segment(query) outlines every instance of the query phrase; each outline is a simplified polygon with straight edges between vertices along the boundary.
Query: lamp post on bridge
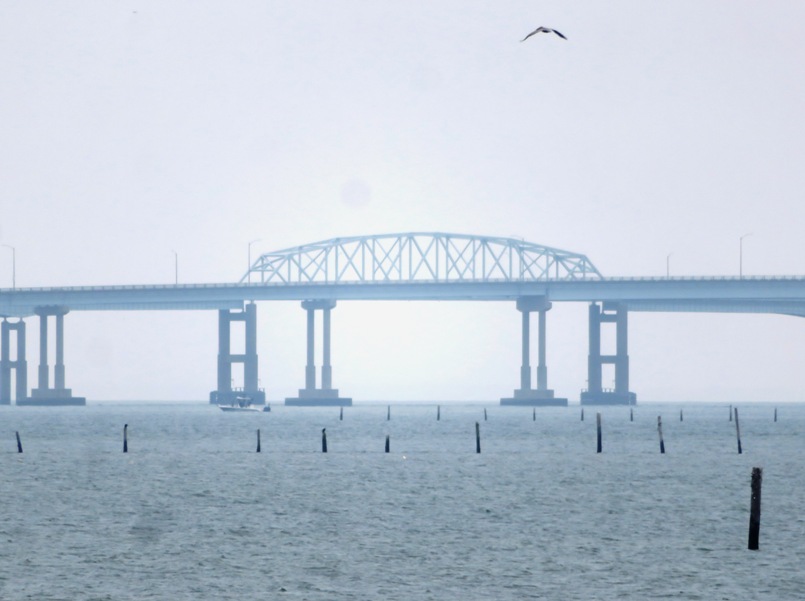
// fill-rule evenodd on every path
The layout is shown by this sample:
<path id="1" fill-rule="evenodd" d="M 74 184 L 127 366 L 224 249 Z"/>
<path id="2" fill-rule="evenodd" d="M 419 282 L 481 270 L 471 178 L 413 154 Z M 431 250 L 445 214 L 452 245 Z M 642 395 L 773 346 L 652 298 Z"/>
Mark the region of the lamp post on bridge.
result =
<path id="1" fill-rule="evenodd" d="M 178 255 L 177 251 L 174 250 L 172 251 L 175 257 L 174 265 L 175 269 L 175 284 L 178 285 Z"/>
<path id="2" fill-rule="evenodd" d="M 747 233 L 739 237 L 739 279 L 742 279 L 743 275 L 742 262 L 742 258 L 743 254 L 742 249 L 743 243 L 743 239 L 754 234 L 750 233 Z"/>
<path id="3" fill-rule="evenodd" d="M 254 243 L 262 241 L 262 239 L 256 239 L 248 242 L 248 262 L 247 271 L 248 283 L 252 282 L 251 281 L 251 247 Z"/>
<path id="4" fill-rule="evenodd" d="M 670 278 L 670 257 L 671 257 L 673 253 L 669 253 L 666 258 L 666 278 Z"/>
<path id="5" fill-rule="evenodd" d="M 16 251 L 15 247 L 6 244 L 2 244 L 3 247 L 11 249 L 12 253 L 12 289 L 15 290 L 16 288 Z"/>

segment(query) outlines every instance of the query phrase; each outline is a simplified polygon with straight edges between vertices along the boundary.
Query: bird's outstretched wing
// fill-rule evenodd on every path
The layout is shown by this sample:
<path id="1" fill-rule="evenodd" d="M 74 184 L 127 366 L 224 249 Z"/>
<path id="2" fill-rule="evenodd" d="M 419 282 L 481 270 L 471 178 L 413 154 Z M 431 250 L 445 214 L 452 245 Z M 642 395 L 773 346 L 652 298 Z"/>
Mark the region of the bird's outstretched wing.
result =
<path id="1" fill-rule="evenodd" d="M 565 36 L 560 32 L 554 29 L 551 31 L 563 39 L 567 40 L 566 36 Z"/>
<path id="2" fill-rule="evenodd" d="M 521 41 L 522 42 L 523 42 L 529 38 L 537 33 L 541 32 L 543 29 L 543 27 L 538 27 L 538 28 L 526 35 Z"/>

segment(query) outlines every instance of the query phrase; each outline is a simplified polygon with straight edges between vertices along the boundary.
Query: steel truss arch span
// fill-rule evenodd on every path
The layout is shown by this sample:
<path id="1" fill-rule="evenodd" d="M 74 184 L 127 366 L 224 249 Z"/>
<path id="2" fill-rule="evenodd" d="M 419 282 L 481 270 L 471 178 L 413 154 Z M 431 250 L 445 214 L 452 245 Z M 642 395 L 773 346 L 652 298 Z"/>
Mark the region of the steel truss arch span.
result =
<path id="1" fill-rule="evenodd" d="M 514 238 L 414 232 L 409 233 L 337 238 L 263 254 L 255 260 L 239 282 L 257 281 L 263 284 L 420 282 L 563 281 L 571 280 L 602 279 L 602 275 L 585 255 L 540 245 Z"/>

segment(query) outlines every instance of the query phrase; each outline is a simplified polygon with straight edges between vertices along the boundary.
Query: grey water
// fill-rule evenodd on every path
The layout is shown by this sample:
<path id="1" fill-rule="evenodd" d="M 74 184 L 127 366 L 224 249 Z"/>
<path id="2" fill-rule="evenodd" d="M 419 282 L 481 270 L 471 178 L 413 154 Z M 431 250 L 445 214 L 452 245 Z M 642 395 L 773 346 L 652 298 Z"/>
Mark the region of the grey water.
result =
<path id="1" fill-rule="evenodd" d="M 0 407 L 0 599 L 72 600 L 215 599 L 698 599 L 715 600 L 800 599 L 805 597 L 805 405 L 780 405 L 775 423 L 772 404 L 739 405 L 743 453 L 738 455 L 735 428 L 725 404 L 645 404 L 634 408 L 634 422 L 627 407 L 586 407 L 584 422 L 577 407 L 532 409 L 473 404 L 442 404 L 438 422 L 436 404 L 394 404 L 388 421 L 386 405 L 361 405 L 340 409 L 272 407 L 271 413 L 225 413 L 205 404 L 108 404 L 74 408 Z M 760 551 L 747 551 L 751 468 L 764 467 Z M 596 453 L 596 411 L 602 413 L 603 453 Z M 656 416 L 662 415 L 666 453 L 660 455 Z M 480 423 L 482 453 L 475 453 L 475 421 Z M 328 433 L 328 454 L 321 453 L 321 428 Z M 122 453 L 123 425 L 128 424 L 128 453 Z M 19 430 L 24 451 L 18 454 L 14 432 Z M 256 429 L 261 431 L 261 453 L 256 453 Z M 385 435 L 390 435 L 390 453 L 384 453 Z"/>

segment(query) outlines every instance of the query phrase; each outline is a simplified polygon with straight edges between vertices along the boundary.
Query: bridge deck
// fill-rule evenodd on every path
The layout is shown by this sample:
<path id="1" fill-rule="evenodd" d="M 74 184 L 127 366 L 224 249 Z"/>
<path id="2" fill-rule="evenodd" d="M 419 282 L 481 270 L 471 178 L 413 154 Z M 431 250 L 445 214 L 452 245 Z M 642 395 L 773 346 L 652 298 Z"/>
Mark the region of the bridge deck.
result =
<path id="1" fill-rule="evenodd" d="M 682 277 L 660 278 L 607 278 L 583 280 L 497 281 L 429 281 L 268 283 L 93 286 L 0 289 L 0 316 L 21 317 L 32 315 L 37 306 L 64 306 L 72 311 L 117 310 L 206 310 L 239 308 L 249 301 L 307 300 L 312 299 L 354 300 L 453 300 L 497 301 L 514 300 L 523 296 L 545 296 L 553 302 L 614 302 L 623 304 L 631 311 L 751 312 L 780 313 L 805 316 L 805 276 L 777 277 Z"/>

